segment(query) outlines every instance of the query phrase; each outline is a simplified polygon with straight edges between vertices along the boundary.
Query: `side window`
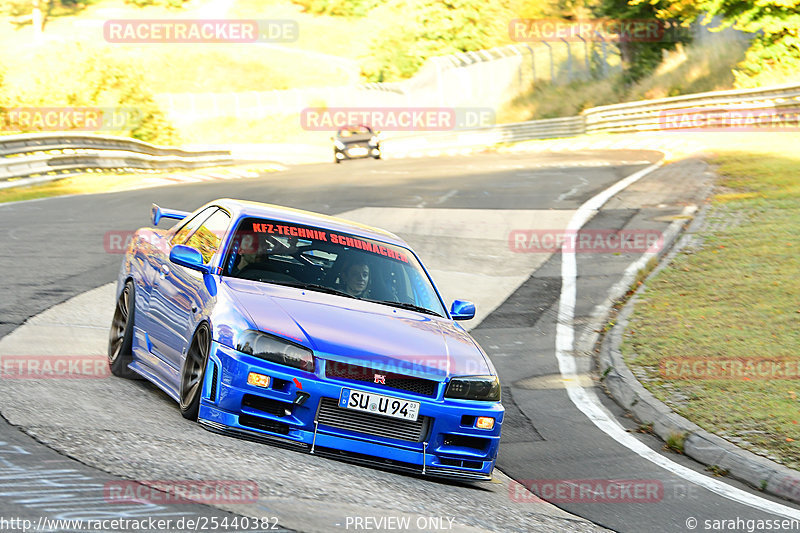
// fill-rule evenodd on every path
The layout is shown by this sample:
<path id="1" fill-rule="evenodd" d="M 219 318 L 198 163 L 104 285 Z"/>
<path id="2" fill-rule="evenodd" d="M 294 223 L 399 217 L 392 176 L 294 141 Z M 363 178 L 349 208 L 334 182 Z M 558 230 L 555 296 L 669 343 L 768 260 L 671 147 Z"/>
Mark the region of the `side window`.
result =
<path id="1" fill-rule="evenodd" d="M 199 213 L 186 222 L 182 222 L 183 226 L 176 232 L 170 242 L 171 245 L 184 244 L 187 238 L 211 213 L 218 208 L 214 206 L 210 206 Z"/>
<path id="2" fill-rule="evenodd" d="M 186 244 L 197 249 L 201 252 L 205 264 L 208 264 L 218 249 L 223 238 L 230 223 L 230 217 L 225 211 L 218 209 L 191 235 Z"/>

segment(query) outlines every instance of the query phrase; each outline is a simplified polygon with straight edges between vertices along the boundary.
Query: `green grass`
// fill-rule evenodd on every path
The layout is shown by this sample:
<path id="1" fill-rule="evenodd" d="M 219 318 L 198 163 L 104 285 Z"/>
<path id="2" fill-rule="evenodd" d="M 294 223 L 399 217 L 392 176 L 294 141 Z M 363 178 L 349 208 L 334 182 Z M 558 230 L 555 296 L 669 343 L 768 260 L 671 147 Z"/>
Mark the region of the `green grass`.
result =
<path id="1" fill-rule="evenodd" d="M 92 173 L 25 187 L 18 187 L 0 190 L 0 203 L 28 200 L 73 194 L 87 194 L 120 190 L 134 187 L 139 184 L 149 175 L 141 174 L 120 174 L 104 172 L 102 173 Z"/>
<path id="2" fill-rule="evenodd" d="M 16 26 L 0 16 L 0 24 L 7 29 L 0 32 L 0 49 L 15 51 L 0 58 L 3 86 L 0 95 L 0 107 L 78 105 L 70 93 L 84 95 L 100 89 L 84 87 L 84 79 L 51 79 L 66 63 L 85 64 L 90 55 L 102 52 L 141 75 L 141 86 L 155 96 L 156 101 L 166 101 L 166 94 L 172 94 L 186 102 L 192 102 L 192 95 L 221 94 L 220 102 L 229 103 L 231 93 L 247 93 L 307 87 L 346 85 L 360 81 L 358 56 L 364 52 L 369 34 L 364 21 L 305 14 L 287 0 L 260 1 L 238 0 L 227 14 L 216 14 L 214 18 L 242 18 L 298 21 L 300 29 L 298 41 L 275 44 L 118 44 L 105 42 L 102 31 L 104 20 L 128 18 L 138 19 L 199 18 L 192 9 L 179 10 L 156 7 L 137 8 L 126 4 L 121 0 L 98 0 L 73 14 L 65 12 L 47 21 L 42 42 L 35 41 L 30 24 Z M 233 138 L 247 142 L 279 141 L 275 134 L 291 139 L 302 137 L 293 131 L 287 135 L 281 131 L 286 122 L 285 116 L 267 117 L 258 121 L 234 116 L 222 116 L 211 121 L 192 121 L 170 116 L 178 130 L 177 139 L 182 142 L 227 143 Z M 244 140 L 241 132 L 249 132 L 253 136 Z M 202 139 L 198 139 L 198 131 L 207 133 Z"/>
<path id="3" fill-rule="evenodd" d="M 205 172 L 217 172 L 224 173 L 233 167 L 226 166 L 202 169 L 182 170 L 177 170 L 166 172 L 146 172 L 134 173 L 105 171 L 101 172 L 91 172 L 45 183 L 29 186 L 0 189 L 0 203 L 20 201 L 75 194 L 90 194 L 128 190 L 151 186 L 148 182 L 153 178 L 163 178 L 172 175 L 178 175 Z M 248 170 L 259 173 L 276 171 L 274 167 L 267 165 L 241 165 L 234 167 L 241 170 Z"/>
<path id="4" fill-rule="evenodd" d="M 676 49 L 666 53 L 663 61 L 653 73 L 640 81 L 628 90 L 625 99 L 629 101 L 645 99 L 651 99 L 734 88 L 735 81 L 732 69 L 739 62 L 744 59 L 747 43 L 730 34 L 720 34 L 709 40 L 687 46 L 678 45 Z"/>
<path id="5" fill-rule="evenodd" d="M 226 15 L 229 19 L 286 20 L 296 21 L 299 26 L 298 40 L 274 45 L 248 44 L 110 44 L 103 41 L 100 30 L 103 20 L 110 18 L 194 18 L 193 11 L 157 7 L 135 8 L 117 0 L 98 0 L 75 16 L 50 20 L 44 34 L 53 43 L 35 44 L 29 26 L 0 34 L 0 47 L 15 50 L 15 55 L 1 59 L 0 66 L 6 73 L 7 103 L 12 106 L 37 105 L 53 101 L 53 105 L 64 105 L 52 94 L 42 94 L 49 83 L 38 83 L 35 79 L 55 70 L 62 58 L 56 51 L 81 46 L 86 50 L 102 49 L 142 73 L 144 86 L 153 94 L 156 102 L 165 109 L 169 100 L 180 102 L 178 109 L 191 108 L 200 113 L 209 106 L 219 105 L 222 112 L 213 118 L 194 117 L 191 113 L 179 112 L 168 117 L 177 131 L 177 144 L 254 143 L 278 142 L 329 145 L 330 132 L 309 132 L 302 129 L 298 115 L 275 114 L 251 119 L 246 113 L 236 114 L 234 108 L 237 101 L 244 107 L 255 105 L 255 93 L 293 88 L 345 85 L 361 82 L 359 60 L 369 54 L 374 22 L 368 19 L 321 16 L 304 13 L 300 7 L 287 0 L 236 0 Z M 75 32 L 77 23 L 86 24 L 85 31 Z M 326 106 L 328 102 L 321 100 L 310 105 Z"/>
<path id="6" fill-rule="evenodd" d="M 714 475 L 719 477 L 723 477 L 728 476 L 729 470 L 720 467 L 716 465 L 708 465 L 705 469 Z"/>
<path id="7" fill-rule="evenodd" d="M 686 434 L 682 433 L 670 433 L 667 437 L 664 448 L 675 453 L 684 454 L 684 447 L 686 436 Z"/>
<path id="8" fill-rule="evenodd" d="M 751 134 L 752 142 L 762 144 L 762 151 L 718 151 L 713 160 L 720 176 L 709 219 L 722 229 L 704 232 L 702 247 L 678 254 L 671 264 L 650 280 L 628 326 L 622 348 L 628 364 L 645 372 L 644 384 L 657 397 L 700 426 L 756 452 L 794 468 L 800 468 L 800 384 L 795 380 L 700 380 L 667 380 L 659 374 L 659 362 L 681 358 L 728 359 L 788 359 L 800 362 L 800 238 L 800 156 L 795 150 L 795 134 L 785 134 L 769 146 L 760 141 L 761 134 Z"/>
<path id="9" fill-rule="evenodd" d="M 300 25 L 300 30 L 297 41 L 282 43 L 283 46 L 325 53 L 355 59 L 368 48 L 371 35 L 369 30 L 373 24 L 366 18 L 337 17 L 314 15 L 303 12 L 301 7 L 286 0 L 237 0 L 229 14 L 235 18 L 243 18 L 297 20 Z"/>
<path id="10" fill-rule="evenodd" d="M 185 132 L 182 138 L 186 144 L 225 143 L 286 143 L 311 144 L 331 146 L 331 132 L 324 132 L 306 131 L 301 126 L 300 116 L 296 114 L 289 115 L 274 115 L 262 118 L 253 119 L 230 117 L 218 117 L 184 123 L 178 122 L 180 129 Z"/>
<path id="11" fill-rule="evenodd" d="M 510 123 L 538 119 L 554 118 L 578 115 L 582 111 L 588 108 L 620 102 L 624 97 L 624 92 L 620 84 L 620 75 L 615 75 L 606 79 L 598 80 L 574 82 L 566 85 L 552 85 L 548 83 L 537 84 L 531 91 L 517 98 L 498 112 L 497 120 L 501 123 Z"/>

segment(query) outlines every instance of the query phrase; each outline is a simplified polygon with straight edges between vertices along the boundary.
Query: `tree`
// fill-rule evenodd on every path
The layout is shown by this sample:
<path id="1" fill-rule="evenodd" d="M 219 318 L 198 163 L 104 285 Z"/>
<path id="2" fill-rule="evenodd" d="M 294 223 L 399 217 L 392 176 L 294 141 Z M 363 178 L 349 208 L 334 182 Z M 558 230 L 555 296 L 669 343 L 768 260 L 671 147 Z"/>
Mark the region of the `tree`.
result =
<path id="1" fill-rule="evenodd" d="M 74 13 L 85 8 L 85 5 L 77 0 L 0 0 L 0 14 L 5 14 L 14 18 L 13 23 L 19 26 L 31 24 L 36 38 L 41 35 L 49 18 L 55 13 Z"/>
<path id="2" fill-rule="evenodd" d="M 43 32 L 44 26 L 44 17 L 41 8 L 41 0 L 32 0 L 32 24 L 35 35 L 39 35 Z"/>
<path id="3" fill-rule="evenodd" d="M 605 0 L 595 9 L 598 16 L 609 17 L 623 21 L 658 22 L 663 34 L 658 40 L 646 40 L 622 39 L 619 43 L 620 52 L 624 71 L 624 82 L 633 83 L 647 75 L 661 63 L 664 51 L 674 49 L 678 43 L 684 43 L 690 40 L 688 32 L 680 30 L 676 22 L 667 18 L 659 7 L 661 2 L 657 0 Z M 679 2 L 685 2 L 685 0 L 668 0 Z"/>
<path id="4" fill-rule="evenodd" d="M 370 10 L 377 6 L 386 2 L 388 0 L 291 0 L 296 4 L 300 5 L 309 13 L 335 16 L 356 17 L 361 17 L 367 15 Z"/>
<path id="5" fill-rule="evenodd" d="M 502 0 L 396 0 L 374 9 L 375 19 L 384 23 L 374 28 L 374 35 L 368 56 L 364 58 L 364 74 L 372 81 L 387 81 L 411 77 L 427 59 L 433 56 L 485 49 L 508 42 L 508 22 L 515 17 L 508 4 Z"/>
<path id="6" fill-rule="evenodd" d="M 712 29 L 719 30 L 730 27 L 753 34 L 754 36 L 745 58 L 734 72 L 737 85 L 741 87 L 752 87 L 795 76 L 800 68 L 800 0 L 702 0 L 692 3 L 681 0 L 659 0 L 657 15 L 662 18 L 678 18 L 688 21 L 700 20 L 703 24 L 708 24 L 715 20 L 721 20 L 721 24 Z"/>
<path id="7" fill-rule="evenodd" d="M 61 54 L 55 55 L 43 50 L 31 60 L 30 74 L 17 80 L 17 84 L 4 86 L 0 100 L 0 106 L 11 107 L 31 107 L 99 108 L 112 114 L 116 112 L 127 118 L 123 122 L 104 125 L 103 133 L 127 136 L 159 144 L 171 144 L 178 140 L 178 135 L 167 116 L 158 106 L 153 95 L 147 87 L 148 81 L 144 65 L 134 60 L 117 58 L 106 49 L 73 44 L 64 46 Z"/>

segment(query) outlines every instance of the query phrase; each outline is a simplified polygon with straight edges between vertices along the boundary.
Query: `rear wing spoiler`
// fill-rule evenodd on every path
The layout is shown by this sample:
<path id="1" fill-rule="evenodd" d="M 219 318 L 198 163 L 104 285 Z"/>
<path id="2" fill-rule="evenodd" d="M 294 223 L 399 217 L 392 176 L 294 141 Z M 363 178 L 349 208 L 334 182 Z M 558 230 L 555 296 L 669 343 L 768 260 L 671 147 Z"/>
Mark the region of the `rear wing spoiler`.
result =
<path id="1" fill-rule="evenodd" d="M 187 217 L 190 213 L 188 212 L 170 209 L 161 208 L 156 204 L 152 204 L 151 211 L 151 221 L 153 226 L 157 226 L 162 218 L 181 220 Z"/>

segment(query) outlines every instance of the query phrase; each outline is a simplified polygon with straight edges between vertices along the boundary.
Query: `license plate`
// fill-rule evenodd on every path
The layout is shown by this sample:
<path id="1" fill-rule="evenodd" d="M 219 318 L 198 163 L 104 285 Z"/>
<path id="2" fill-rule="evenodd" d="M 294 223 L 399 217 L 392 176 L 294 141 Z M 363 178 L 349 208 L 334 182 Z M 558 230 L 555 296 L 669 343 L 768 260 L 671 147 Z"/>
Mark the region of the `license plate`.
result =
<path id="1" fill-rule="evenodd" d="M 410 401 L 383 395 L 348 389 L 342 389 L 339 404 L 339 408 L 345 408 L 412 421 L 416 421 L 418 417 L 419 407 L 419 402 Z"/>
<path id="2" fill-rule="evenodd" d="M 360 147 L 356 147 L 348 149 L 348 155 L 357 156 L 362 156 L 367 155 L 368 151 L 366 148 Z"/>

